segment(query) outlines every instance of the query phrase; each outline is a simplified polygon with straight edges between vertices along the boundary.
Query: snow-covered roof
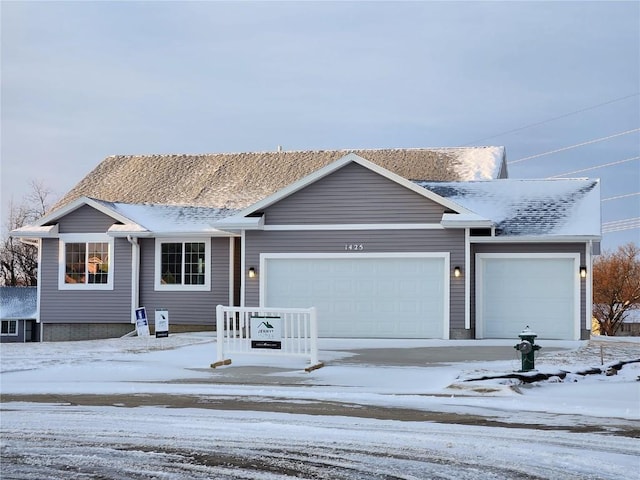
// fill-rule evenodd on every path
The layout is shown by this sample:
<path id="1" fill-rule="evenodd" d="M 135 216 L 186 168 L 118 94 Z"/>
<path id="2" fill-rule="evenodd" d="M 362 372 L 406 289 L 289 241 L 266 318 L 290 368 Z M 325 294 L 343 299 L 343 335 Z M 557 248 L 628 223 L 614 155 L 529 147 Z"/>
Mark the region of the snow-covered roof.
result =
<path id="1" fill-rule="evenodd" d="M 455 164 L 454 168 L 459 177 L 459 181 L 474 181 L 507 178 L 506 164 L 505 159 L 505 151 L 504 147 L 488 147 L 469 149 L 471 148 L 460 147 L 462 148 L 449 148 L 445 150 L 449 153 L 454 153 L 460 161 Z"/>
<path id="2" fill-rule="evenodd" d="M 482 217 L 494 221 L 498 235 L 507 236 L 590 236 L 597 237 L 601 236 L 600 201 L 600 188 L 598 180 L 580 179 L 526 180 L 512 179 L 500 179 L 489 182 L 415 182 L 419 185 L 461 205 Z"/>
<path id="3" fill-rule="evenodd" d="M 10 287 L 4 286 L 0 288 L 0 318 L 7 320 L 33 319 L 37 318 L 37 287 Z"/>
<path id="4" fill-rule="evenodd" d="M 187 206 L 140 204 L 130 204 L 115 202 L 108 202 L 100 200 L 94 200 L 107 208 L 131 220 L 131 223 L 115 224 L 109 229 L 109 233 L 115 235 L 138 234 L 145 231 L 164 234 L 201 233 L 213 234 L 218 233 L 224 233 L 211 226 L 215 222 L 236 213 L 236 211 L 230 209 Z"/>

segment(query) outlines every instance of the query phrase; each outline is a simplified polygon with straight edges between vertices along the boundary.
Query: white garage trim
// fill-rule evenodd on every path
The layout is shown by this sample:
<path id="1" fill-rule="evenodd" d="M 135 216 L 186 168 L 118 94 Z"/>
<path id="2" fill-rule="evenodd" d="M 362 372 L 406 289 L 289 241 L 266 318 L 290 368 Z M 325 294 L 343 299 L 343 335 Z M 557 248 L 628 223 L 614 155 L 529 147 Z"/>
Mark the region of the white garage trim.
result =
<path id="1" fill-rule="evenodd" d="M 580 328 L 581 324 L 580 315 L 581 310 L 580 305 L 581 300 L 579 268 L 580 268 L 580 254 L 575 253 L 478 253 L 476 256 L 476 272 L 475 276 L 476 284 L 476 338 L 483 338 L 485 329 L 485 320 L 483 316 L 485 296 L 484 285 L 484 277 L 485 261 L 493 259 L 559 259 L 572 260 L 573 270 L 574 273 L 572 290 L 573 294 L 573 340 L 580 340 Z"/>
<path id="2" fill-rule="evenodd" d="M 362 253 L 349 252 L 345 253 L 260 253 L 260 282 L 259 286 L 260 296 L 260 306 L 264 308 L 264 304 L 266 297 L 267 290 L 266 280 L 268 276 L 267 267 L 268 260 L 279 259 L 366 259 L 378 258 L 382 259 L 399 258 L 434 258 L 443 260 L 443 275 L 442 279 L 443 291 L 443 310 L 442 339 L 449 339 L 450 311 L 450 256 L 449 252 L 404 252 L 382 253 Z"/>

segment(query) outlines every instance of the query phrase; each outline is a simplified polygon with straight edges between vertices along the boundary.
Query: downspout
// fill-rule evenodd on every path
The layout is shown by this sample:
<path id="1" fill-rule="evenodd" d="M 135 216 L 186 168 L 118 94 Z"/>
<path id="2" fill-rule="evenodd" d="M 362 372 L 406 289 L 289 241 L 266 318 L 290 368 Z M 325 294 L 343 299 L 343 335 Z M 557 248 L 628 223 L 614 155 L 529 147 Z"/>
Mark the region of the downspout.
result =
<path id="1" fill-rule="evenodd" d="M 593 241 L 589 240 L 586 247 L 585 257 L 585 264 L 587 267 L 587 273 L 585 289 L 586 303 L 586 317 L 585 321 L 586 323 L 585 328 L 590 334 L 592 327 L 593 303 L 593 275 L 592 277 L 593 269 Z"/>
<path id="2" fill-rule="evenodd" d="M 36 322 L 39 328 L 39 342 L 43 342 L 43 325 L 40 319 L 41 291 L 41 282 L 42 248 L 42 239 L 35 239 L 21 238 L 18 240 L 22 243 L 34 246 L 37 250 L 37 274 L 36 317 Z"/>
<path id="3" fill-rule="evenodd" d="M 245 308 L 246 294 L 245 296 L 246 286 L 246 278 L 245 274 L 246 264 L 245 260 L 246 252 L 246 237 L 244 228 L 241 232 L 241 268 L 240 279 L 241 283 L 240 300 L 240 306 Z"/>
<path id="4" fill-rule="evenodd" d="M 471 304 L 471 279 L 470 275 L 471 269 L 471 258 L 470 235 L 470 228 L 465 228 L 465 264 L 464 268 L 465 296 L 465 330 L 471 330 L 471 310 L 470 312 Z"/>
<path id="5" fill-rule="evenodd" d="M 132 245 L 131 282 L 131 323 L 135 325 L 136 321 L 135 312 L 139 305 L 139 281 L 140 259 L 140 247 L 138 242 L 138 238 L 127 235 L 127 241 Z"/>

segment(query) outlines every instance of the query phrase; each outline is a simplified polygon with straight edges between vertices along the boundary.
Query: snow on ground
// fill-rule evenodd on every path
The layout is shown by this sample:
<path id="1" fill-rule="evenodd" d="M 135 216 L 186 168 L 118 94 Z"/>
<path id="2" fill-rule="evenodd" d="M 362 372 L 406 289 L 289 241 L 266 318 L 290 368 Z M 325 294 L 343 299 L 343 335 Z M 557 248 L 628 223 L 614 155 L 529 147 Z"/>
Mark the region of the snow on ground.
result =
<path id="1" fill-rule="evenodd" d="M 533 479 L 637 479 L 640 465 L 640 362 L 626 364 L 617 375 L 579 375 L 585 369 L 640 359 L 639 338 L 594 339 L 590 342 L 545 342 L 535 361 L 539 373 L 571 372 L 565 377 L 524 385 L 513 379 L 471 380 L 484 376 L 494 377 L 516 371 L 520 365 L 515 351 L 510 360 L 422 363 L 413 361 L 409 366 L 363 361 L 359 349 L 476 348 L 513 349 L 514 341 L 462 341 L 320 340 L 320 358 L 327 366 L 306 374 L 303 359 L 242 355 L 232 356 L 233 365 L 213 370 L 209 366 L 216 358 L 216 344 L 212 333 L 175 334 L 166 339 L 130 338 L 64 343 L 5 344 L 0 347 L 1 434 L 2 478 L 145 478 L 350 479 L 370 478 Z M 187 396 L 197 400 L 180 405 Z"/>

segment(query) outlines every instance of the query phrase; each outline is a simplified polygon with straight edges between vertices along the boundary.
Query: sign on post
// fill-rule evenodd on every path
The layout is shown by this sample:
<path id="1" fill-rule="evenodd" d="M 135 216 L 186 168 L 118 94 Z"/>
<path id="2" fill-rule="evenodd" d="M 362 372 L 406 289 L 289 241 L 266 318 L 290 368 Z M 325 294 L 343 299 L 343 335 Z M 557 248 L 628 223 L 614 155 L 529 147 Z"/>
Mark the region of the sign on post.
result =
<path id="1" fill-rule="evenodd" d="M 169 318 L 168 311 L 164 309 L 157 309 L 155 312 L 155 334 L 156 338 L 163 338 L 169 336 Z"/>
<path id="2" fill-rule="evenodd" d="M 146 313 L 145 307 L 140 307 L 135 310 L 136 320 L 136 332 L 138 336 L 149 336 L 150 334 L 149 329 L 149 325 Z"/>
<path id="3" fill-rule="evenodd" d="M 282 349 L 282 320 L 280 317 L 260 316 L 252 316 L 250 319 L 250 327 L 251 349 Z"/>

